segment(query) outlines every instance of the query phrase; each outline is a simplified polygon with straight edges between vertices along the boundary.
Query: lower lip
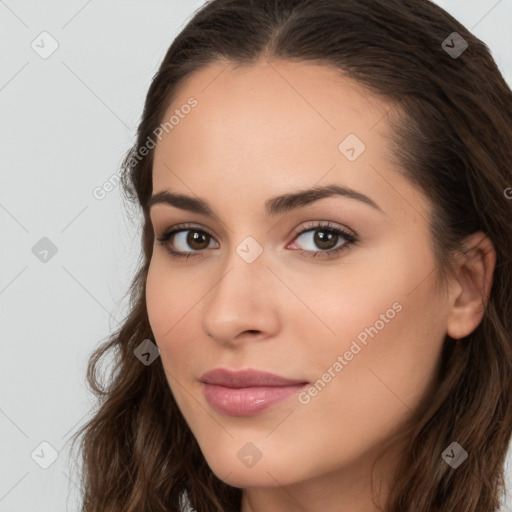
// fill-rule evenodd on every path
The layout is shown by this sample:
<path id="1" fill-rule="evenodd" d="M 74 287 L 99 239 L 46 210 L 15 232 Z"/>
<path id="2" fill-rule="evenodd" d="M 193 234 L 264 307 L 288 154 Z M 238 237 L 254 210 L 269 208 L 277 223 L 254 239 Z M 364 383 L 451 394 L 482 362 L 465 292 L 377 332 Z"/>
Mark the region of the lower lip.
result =
<path id="1" fill-rule="evenodd" d="M 253 416 L 274 405 L 296 394 L 308 384 L 301 384 L 286 386 L 264 387 L 230 388 L 217 385 L 202 383 L 204 393 L 207 401 L 217 412 L 232 416 Z"/>

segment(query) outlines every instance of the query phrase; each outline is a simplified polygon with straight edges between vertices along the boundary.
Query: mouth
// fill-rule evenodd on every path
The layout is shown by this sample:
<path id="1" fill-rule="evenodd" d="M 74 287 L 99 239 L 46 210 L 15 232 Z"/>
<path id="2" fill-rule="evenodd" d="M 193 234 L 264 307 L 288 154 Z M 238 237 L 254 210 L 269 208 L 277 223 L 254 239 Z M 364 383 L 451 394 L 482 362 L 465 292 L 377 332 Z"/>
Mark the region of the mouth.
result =
<path id="1" fill-rule="evenodd" d="M 222 368 L 218 368 L 206 373 L 199 379 L 206 399 L 213 409 L 222 414 L 233 416 L 253 416 L 287 399 L 301 391 L 309 382 L 303 380 L 291 379 L 270 373 L 251 369 L 239 371 L 233 371 Z"/>

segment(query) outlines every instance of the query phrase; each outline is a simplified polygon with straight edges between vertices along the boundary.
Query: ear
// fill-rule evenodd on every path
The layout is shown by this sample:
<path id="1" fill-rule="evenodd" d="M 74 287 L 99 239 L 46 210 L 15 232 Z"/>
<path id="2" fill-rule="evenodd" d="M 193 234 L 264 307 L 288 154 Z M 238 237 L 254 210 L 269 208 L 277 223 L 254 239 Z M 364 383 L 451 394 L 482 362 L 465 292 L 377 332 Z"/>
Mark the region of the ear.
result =
<path id="1" fill-rule="evenodd" d="M 454 339 L 459 339 L 467 336 L 476 329 L 482 320 L 485 308 L 488 302 L 492 285 L 496 259 L 496 254 L 494 246 L 488 236 L 480 231 L 469 236 L 465 241 L 463 254 L 457 256 L 456 273 L 450 286 L 449 307 L 447 322 L 447 334 Z"/>

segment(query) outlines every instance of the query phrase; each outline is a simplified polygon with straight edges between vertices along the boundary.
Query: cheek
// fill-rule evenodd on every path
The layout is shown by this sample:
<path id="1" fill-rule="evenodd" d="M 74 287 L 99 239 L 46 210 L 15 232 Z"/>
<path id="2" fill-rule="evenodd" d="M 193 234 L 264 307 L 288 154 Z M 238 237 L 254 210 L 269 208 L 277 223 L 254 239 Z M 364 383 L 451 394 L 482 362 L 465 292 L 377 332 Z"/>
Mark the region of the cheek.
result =
<path id="1" fill-rule="evenodd" d="M 187 404 L 180 390 L 184 383 L 184 375 L 190 363 L 190 352 L 187 356 L 186 339 L 180 336 L 180 329 L 187 309 L 184 304 L 183 294 L 177 293 L 178 288 L 174 282 L 173 274 L 163 267 L 163 263 L 156 258 L 152 260 L 148 272 L 146 283 L 146 301 L 148 317 L 154 340 L 160 351 L 160 355 L 167 382 L 177 404 L 181 411 L 187 410 Z"/>
<path id="2" fill-rule="evenodd" d="M 199 288 L 201 280 L 189 275 L 185 275 L 175 268 L 169 268 L 164 259 L 158 257 L 151 261 L 146 282 L 146 301 L 148 317 L 152 332 L 161 354 L 163 366 L 167 373 L 177 377 L 186 373 L 196 360 L 196 356 L 200 356 L 201 347 L 194 343 L 190 336 L 190 323 L 201 325 L 195 308 L 200 298 L 205 294 L 203 290 Z M 171 379 L 169 384 L 174 387 Z"/>
<path id="3" fill-rule="evenodd" d="M 335 342 L 329 340 L 335 337 L 323 336 L 324 345 L 310 346 L 307 352 L 312 385 L 303 396 L 293 421 L 282 425 L 273 435 L 283 443 L 297 432 L 300 424 L 305 431 L 315 433 L 310 455 L 315 460 L 315 453 L 321 452 L 325 454 L 325 460 L 321 463 L 327 466 L 339 464 L 341 459 L 347 461 L 360 455 L 361 450 L 369 450 L 383 442 L 394 432 L 400 429 L 416 408 L 435 372 L 444 336 L 442 329 L 424 329 L 434 311 L 429 305 L 429 294 L 400 297 L 400 307 L 396 301 L 397 294 L 375 297 L 370 314 L 360 312 L 356 318 L 345 317 L 344 322 L 339 316 L 336 324 L 333 318 L 332 324 L 337 335 Z M 374 312 L 385 314 L 390 306 L 394 313 L 389 313 L 388 323 L 377 323 L 379 315 L 375 316 Z M 363 333 L 366 343 L 361 342 L 357 335 Z M 338 440 L 334 447 L 332 439 Z"/>
<path id="4" fill-rule="evenodd" d="M 324 324 L 332 332 L 320 336 L 303 336 L 303 341 L 307 346 L 303 357 L 309 361 L 311 379 L 316 383 L 310 405 L 321 417 L 321 410 L 331 410 L 343 425 L 353 424 L 355 430 L 362 425 L 395 424 L 398 418 L 412 410 L 435 374 L 445 336 L 445 310 L 442 299 L 435 288 L 434 273 L 429 276 L 431 259 L 428 253 L 419 258 L 412 258 L 405 250 L 403 255 L 383 259 L 387 264 L 373 264 L 364 272 L 347 274 L 339 287 L 330 286 L 329 291 L 311 303 L 311 308 L 319 312 Z M 305 321 L 298 327 L 300 332 L 312 332 Z"/>
<path id="5" fill-rule="evenodd" d="M 180 270 L 176 268 L 170 268 L 163 255 L 155 254 L 152 260 L 148 272 L 146 283 L 146 302 L 149 321 L 154 335 L 160 343 L 164 343 L 167 339 L 171 339 L 176 331 L 180 328 L 181 324 L 192 311 L 193 306 L 197 299 L 199 292 L 194 290 L 194 279 L 186 278 L 180 274 Z"/>
<path id="6" fill-rule="evenodd" d="M 147 275 L 146 286 L 146 303 L 149 322 L 153 333 L 157 342 L 172 325 L 172 317 L 174 310 L 172 303 L 168 303 L 172 298 L 164 274 L 160 271 L 157 264 L 152 259 Z"/>

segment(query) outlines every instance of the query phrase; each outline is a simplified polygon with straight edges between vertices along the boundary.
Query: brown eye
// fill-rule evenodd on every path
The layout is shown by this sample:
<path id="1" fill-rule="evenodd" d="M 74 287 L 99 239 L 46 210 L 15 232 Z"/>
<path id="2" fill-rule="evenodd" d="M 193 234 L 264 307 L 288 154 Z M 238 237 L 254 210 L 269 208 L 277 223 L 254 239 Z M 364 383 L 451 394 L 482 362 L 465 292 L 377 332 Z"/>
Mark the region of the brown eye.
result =
<path id="1" fill-rule="evenodd" d="M 334 248 L 339 237 L 339 235 L 335 233 L 325 230 L 315 230 L 315 234 L 313 237 L 313 241 L 315 245 L 321 249 L 329 250 Z"/>
<path id="2" fill-rule="evenodd" d="M 311 224 L 297 235 L 293 243 L 294 246 L 300 245 L 302 249 L 301 252 L 302 254 L 314 257 L 333 257 L 353 244 L 357 242 L 356 237 L 350 233 L 339 227 L 334 226 L 329 223 L 321 224 Z M 306 239 L 300 244 L 296 242 L 301 238 Z"/>
<path id="3" fill-rule="evenodd" d="M 211 237 L 206 233 L 196 230 L 187 230 L 188 234 L 186 237 L 186 245 L 187 245 L 195 250 L 202 250 L 207 248 L 209 241 Z"/>
<path id="4" fill-rule="evenodd" d="M 161 237 L 156 239 L 163 245 L 165 245 L 169 253 L 174 257 L 179 257 L 188 258 L 195 255 L 208 248 L 213 238 L 210 234 L 197 228 L 182 225 L 168 231 Z"/>

